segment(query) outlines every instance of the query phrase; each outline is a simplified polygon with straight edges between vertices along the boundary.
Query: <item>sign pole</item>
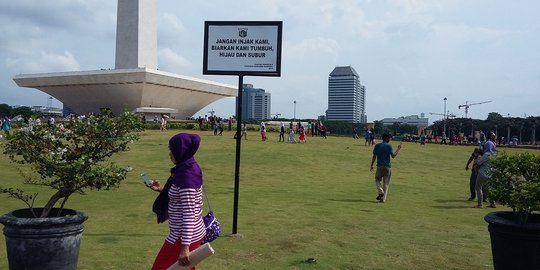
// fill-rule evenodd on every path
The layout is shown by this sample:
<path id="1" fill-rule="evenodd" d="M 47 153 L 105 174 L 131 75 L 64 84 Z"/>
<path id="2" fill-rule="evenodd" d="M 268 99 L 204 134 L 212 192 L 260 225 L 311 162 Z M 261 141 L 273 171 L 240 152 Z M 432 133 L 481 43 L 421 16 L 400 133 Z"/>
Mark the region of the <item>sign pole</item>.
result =
<path id="1" fill-rule="evenodd" d="M 242 130 L 242 100 L 243 78 L 243 74 L 239 74 L 238 91 L 237 105 L 236 114 L 237 121 L 236 140 L 236 149 L 235 172 L 234 197 L 233 215 L 232 234 L 237 236 L 237 228 L 238 210 L 239 188 L 239 183 L 240 161 L 241 150 Z"/>

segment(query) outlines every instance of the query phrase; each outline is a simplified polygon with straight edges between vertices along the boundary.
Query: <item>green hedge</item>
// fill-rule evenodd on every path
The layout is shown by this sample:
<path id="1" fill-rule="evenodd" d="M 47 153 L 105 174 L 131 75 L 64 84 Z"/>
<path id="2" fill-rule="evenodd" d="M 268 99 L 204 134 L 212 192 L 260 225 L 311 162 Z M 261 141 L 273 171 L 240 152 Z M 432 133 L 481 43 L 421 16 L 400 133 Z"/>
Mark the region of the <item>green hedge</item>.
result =
<path id="1" fill-rule="evenodd" d="M 358 129 L 358 134 L 359 136 L 363 136 L 365 128 L 365 124 L 359 123 L 353 123 L 342 121 L 324 121 L 323 123 L 327 128 L 331 135 L 341 135 L 352 136 L 354 128 L 355 127 L 359 128 Z"/>
<path id="2" fill-rule="evenodd" d="M 175 129 L 198 130 L 199 130 L 198 124 L 192 123 L 168 123 L 166 128 L 174 130 Z M 146 124 L 145 122 L 145 129 L 150 130 L 159 130 L 160 128 L 160 123 L 151 122 L 147 122 Z M 203 126 L 203 130 L 209 130 L 212 128 L 208 127 L 204 127 L 204 124 Z"/>

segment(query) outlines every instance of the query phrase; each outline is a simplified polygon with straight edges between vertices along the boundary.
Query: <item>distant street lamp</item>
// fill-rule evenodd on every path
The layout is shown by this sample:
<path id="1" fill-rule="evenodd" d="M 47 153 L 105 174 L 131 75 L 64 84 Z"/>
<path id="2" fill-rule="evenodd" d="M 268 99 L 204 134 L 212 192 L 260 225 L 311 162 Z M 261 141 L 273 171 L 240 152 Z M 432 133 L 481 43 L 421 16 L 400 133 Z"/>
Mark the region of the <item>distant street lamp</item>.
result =
<path id="1" fill-rule="evenodd" d="M 509 144 L 511 140 L 511 127 L 510 122 L 511 124 L 510 116 L 509 112 L 507 115 L 508 119 L 507 134 L 507 144 Z"/>
<path id="2" fill-rule="evenodd" d="M 448 98 L 444 97 L 444 111 L 443 116 L 444 114 L 443 123 L 443 137 L 446 137 L 446 103 L 447 99 Z"/>
<path id="3" fill-rule="evenodd" d="M 293 101 L 294 105 L 294 113 L 293 120 L 296 120 L 296 100 Z"/>

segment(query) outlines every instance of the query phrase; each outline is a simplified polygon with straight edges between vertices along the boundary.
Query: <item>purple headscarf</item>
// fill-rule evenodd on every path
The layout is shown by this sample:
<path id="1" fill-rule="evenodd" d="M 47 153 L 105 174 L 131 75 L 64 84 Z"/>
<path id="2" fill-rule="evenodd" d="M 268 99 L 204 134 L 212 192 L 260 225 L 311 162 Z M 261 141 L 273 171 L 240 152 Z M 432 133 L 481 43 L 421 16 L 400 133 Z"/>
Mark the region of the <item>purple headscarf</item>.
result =
<path id="1" fill-rule="evenodd" d="M 199 188 L 202 184 L 202 172 L 194 157 L 194 156 L 198 149 L 200 144 L 200 136 L 196 134 L 180 133 L 173 136 L 169 141 L 169 147 L 176 161 L 176 166 L 171 169 L 171 176 L 175 185 L 181 188 Z"/>

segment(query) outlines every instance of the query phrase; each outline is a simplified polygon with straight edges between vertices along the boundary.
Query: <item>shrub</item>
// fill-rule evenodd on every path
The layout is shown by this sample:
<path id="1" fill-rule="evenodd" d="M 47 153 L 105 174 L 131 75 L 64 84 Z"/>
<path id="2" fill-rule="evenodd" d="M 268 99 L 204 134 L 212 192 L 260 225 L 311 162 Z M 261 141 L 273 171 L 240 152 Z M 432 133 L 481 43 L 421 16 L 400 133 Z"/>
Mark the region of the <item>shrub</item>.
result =
<path id="1" fill-rule="evenodd" d="M 529 214 L 534 211 L 540 211 L 540 156 L 526 152 L 511 156 L 503 152 L 490 160 L 491 164 L 490 180 L 489 185 L 490 196 L 496 201 L 501 204 L 509 207 L 519 214 L 522 222 L 526 222 Z"/>
<path id="2" fill-rule="evenodd" d="M 30 165 L 32 173 L 26 173 L 20 170 L 23 177 L 23 183 L 43 186 L 47 186 L 56 191 L 45 205 L 40 217 L 47 217 L 54 206 L 60 201 L 62 210 L 66 202 L 73 193 L 84 194 L 85 189 L 109 189 L 118 187 L 121 181 L 125 179 L 130 168 L 122 168 L 107 160 L 115 153 L 129 150 L 128 145 L 139 138 L 138 132 L 144 130 L 139 116 L 126 112 L 116 117 L 104 115 L 72 119 L 66 122 L 50 127 L 46 124 L 26 126 L 15 132 L 8 139 L 4 149 L 4 154 L 8 155 L 12 162 Z M 0 192 L 7 193 L 9 197 L 21 199 L 30 209 L 36 217 L 33 206 L 37 193 L 27 195 L 22 189 L 0 187 Z"/>

